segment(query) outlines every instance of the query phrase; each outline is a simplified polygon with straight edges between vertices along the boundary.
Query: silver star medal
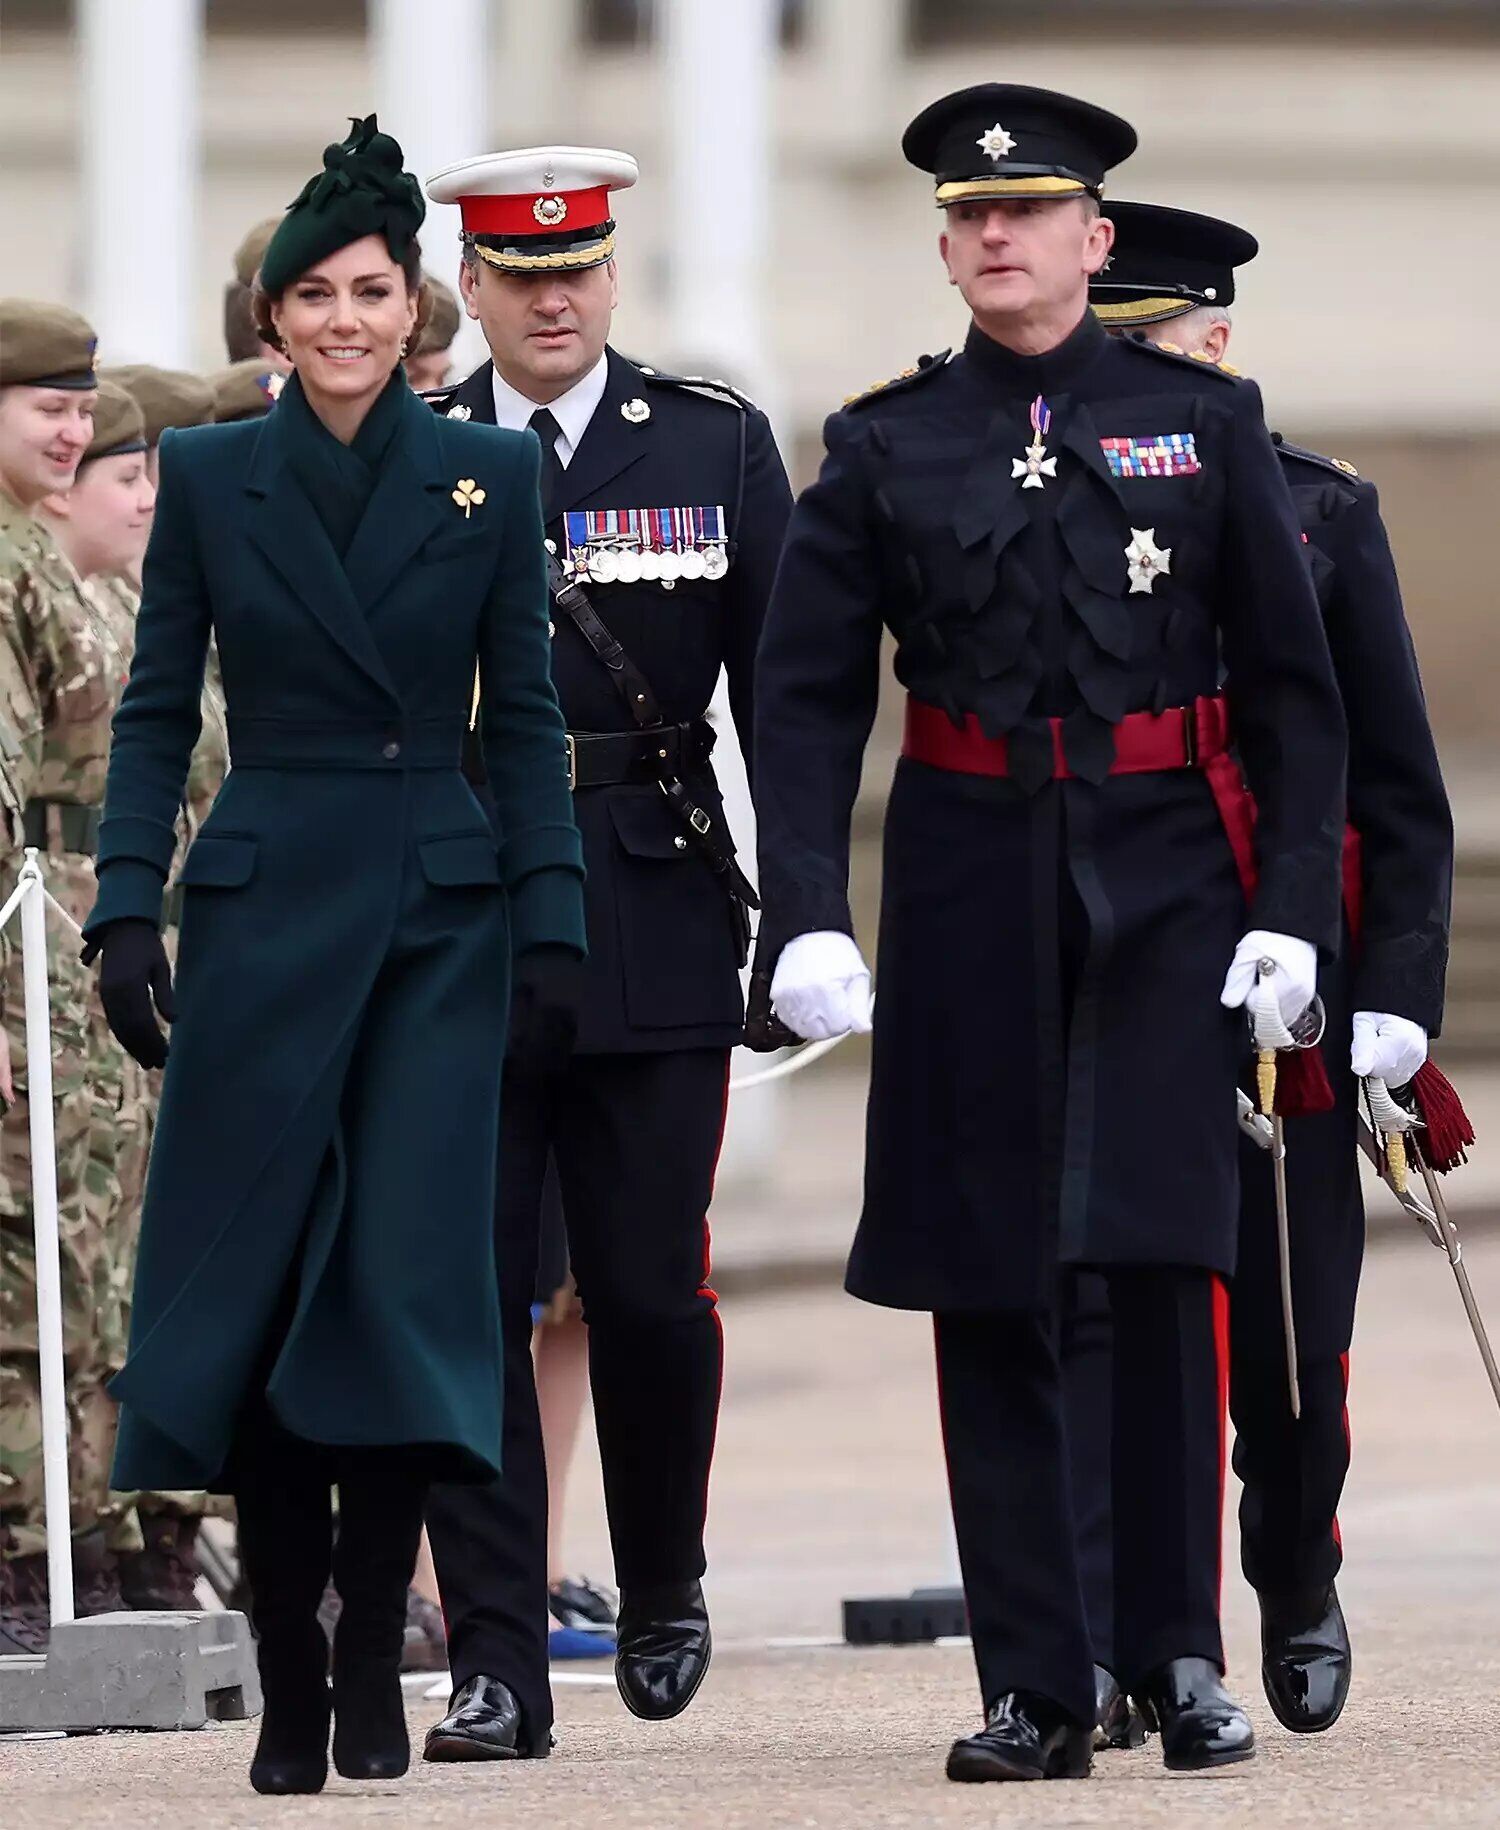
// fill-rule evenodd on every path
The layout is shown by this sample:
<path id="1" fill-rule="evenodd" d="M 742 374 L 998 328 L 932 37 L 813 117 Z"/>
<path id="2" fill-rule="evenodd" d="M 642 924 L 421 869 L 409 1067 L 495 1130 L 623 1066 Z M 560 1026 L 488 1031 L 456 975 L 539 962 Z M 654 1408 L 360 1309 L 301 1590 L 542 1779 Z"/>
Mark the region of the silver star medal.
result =
<path id="1" fill-rule="evenodd" d="M 1018 142 L 998 122 L 980 136 L 975 143 L 985 155 L 995 162 L 1011 153 Z"/>
<path id="2" fill-rule="evenodd" d="M 1154 540 L 1154 527 L 1143 530 L 1131 528 L 1132 540 L 1125 550 L 1131 594 L 1141 593 L 1151 594 L 1157 576 L 1169 574 L 1172 549 L 1158 547 Z"/>
<path id="3" fill-rule="evenodd" d="M 1033 431 L 1033 441 L 1026 447 L 1023 455 L 1012 460 L 1012 480 L 1022 478 L 1022 489 L 1042 489 L 1046 478 L 1056 479 L 1058 459 L 1046 455 L 1045 437 L 1050 427 L 1050 411 L 1043 397 L 1038 396 L 1031 405 L 1030 420 Z"/>

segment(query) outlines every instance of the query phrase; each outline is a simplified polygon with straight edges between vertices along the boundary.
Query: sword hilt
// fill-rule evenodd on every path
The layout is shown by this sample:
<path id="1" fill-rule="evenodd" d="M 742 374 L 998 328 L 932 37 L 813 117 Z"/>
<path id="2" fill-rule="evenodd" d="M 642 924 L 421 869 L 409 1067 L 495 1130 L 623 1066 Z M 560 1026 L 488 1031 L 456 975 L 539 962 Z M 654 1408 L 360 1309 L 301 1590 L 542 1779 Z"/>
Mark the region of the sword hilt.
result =
<path id="1" fill-rule="evenodd" d="M 1405 1193 L 1408 1182 L 1408 1158 L 1403 1136 L 1398 1131 L 1386 1134 L 1385 1143 L 1386 1161 L 1392 1188 L 1398 1196 Z"/>
<path id="2" fill-rule="evenodd" d="M 1256 1053 L 1256 1082 L 1260 1113 L 1269 1116 L 1273 1116 L 1277 1081 L 1277 1066 L 1276 1051 L 1272 1049 L 1258 1049 Z"/>

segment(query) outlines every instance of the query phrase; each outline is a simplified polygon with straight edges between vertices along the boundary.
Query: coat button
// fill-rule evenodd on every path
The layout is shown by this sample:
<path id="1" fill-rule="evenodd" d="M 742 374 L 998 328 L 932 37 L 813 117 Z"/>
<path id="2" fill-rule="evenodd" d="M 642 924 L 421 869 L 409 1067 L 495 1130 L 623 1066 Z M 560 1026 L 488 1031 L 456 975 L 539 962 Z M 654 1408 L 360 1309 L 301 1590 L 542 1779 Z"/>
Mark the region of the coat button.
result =
<path id="1" fill-rule="evenodd" d="M 401 747 L 398 742 L 392 741 L 383 746 L 382 755 L 387 760 L 395 760 L 401 754 Z"/>
<path id="2" fill-rule="evenodd" d="M 687 848 L 687 841 L 682 835 L 674 836 L 673 844 L 678 851 L 685 851 Z"/>

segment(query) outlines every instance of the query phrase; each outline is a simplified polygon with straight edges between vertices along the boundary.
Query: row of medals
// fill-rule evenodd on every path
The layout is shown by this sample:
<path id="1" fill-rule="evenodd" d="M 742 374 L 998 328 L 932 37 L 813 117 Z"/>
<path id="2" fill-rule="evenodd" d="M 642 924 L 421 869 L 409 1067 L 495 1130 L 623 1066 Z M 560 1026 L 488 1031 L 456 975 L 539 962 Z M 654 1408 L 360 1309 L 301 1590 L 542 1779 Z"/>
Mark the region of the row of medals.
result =
<path id="1" fill-rule="evenodd" d="M 715 544 L 681 551 L 642 549 L 632 546 L 592 545 L 582 550 L 574 549 L 567 554 L 566 566 L 576 578 L 599 583 L 655 581 L 670 589 L 679 579 L 716 581 L 725 577 L 730 563 L 724 546 Z"/>

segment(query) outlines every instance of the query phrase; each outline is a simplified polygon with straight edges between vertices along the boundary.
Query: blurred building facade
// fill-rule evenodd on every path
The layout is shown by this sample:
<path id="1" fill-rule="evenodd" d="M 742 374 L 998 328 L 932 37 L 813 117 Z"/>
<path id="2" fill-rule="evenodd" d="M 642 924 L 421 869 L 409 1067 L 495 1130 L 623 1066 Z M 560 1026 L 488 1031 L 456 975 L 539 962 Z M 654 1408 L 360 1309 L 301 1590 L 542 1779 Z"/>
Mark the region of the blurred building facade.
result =
<path id="1" fill-rule="evenodd" d="M 1490 325 L 1500 280 L 1500 3 L 1483 0 L 765 0 L 779 7 L 780 45 L 772 88 L 774 165 L 762 293 L 770 399 L 796 481 L 816 468 L 822 416 L 844 396 L 962 337 L 962 305 L 943 282 L 929 182 L 900 161 L 899 132 L 922 104 L 943 91 L 986 78 L 1032 82 L 1085 95 L 1126 115 L 1140 128 L 1142 151 L 1114 177 L 1113 193 L 1227 214 L 1257 232 L 1264 252 L 1241 281 L 1234 360 L 1261 381 L 1273 420 L 1295 439 L 1346 457 L 1380 482 L 1447 765 L 1460 796 L 1469 851 L 1500 858 L 1500 817 L 1487 788 L 1500 758 L 1489 525 L 1500 503 L 1500 350 Z M 665 0 L 496 0 L 487 8 L 487 140 L 493 144 L 554 140 L 625 146 L 640 158 L 642 185 L 618 200 L 623 297 L 616 341 L 651 360 L 692 366 L 716 352 L 669 346 L 674 271 L 713 259 L 726 228 L 711 215 L 675 245 L 661 38 Z M 220 291 L 244 228 L 289 201 L 345 115 L 374 106 L 366 0 L 208 0 L 199 113 L 202 143 L 193 322 L 202 364 L 218 359 Z M 72 0 L 0 0 L 0 290 L 79 297 L 89 258 L 79 174 L 82 96 Z M 1500 865 L 1472 903 L 1500 954 Z M 426 244 L 428 265 L 446 275 L 458 261 L 449 228 Z M 447 46 L 430 42 L 430 82 L 444 84 Z M 736 71 L 706 66 L 703 83 L 731 91 Z M 151 173 L 139 173 L 143 209 L 149 208 Z"/>

